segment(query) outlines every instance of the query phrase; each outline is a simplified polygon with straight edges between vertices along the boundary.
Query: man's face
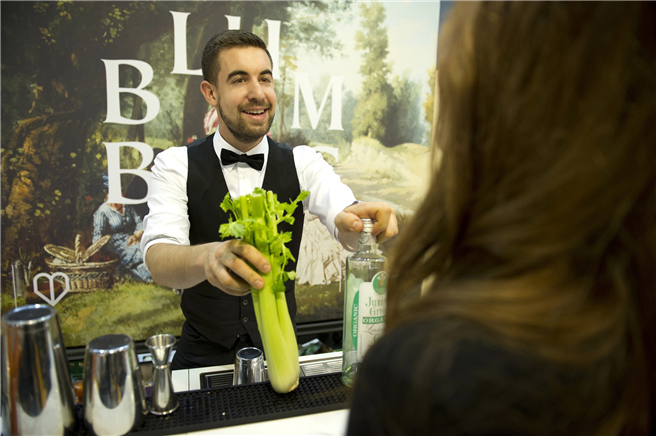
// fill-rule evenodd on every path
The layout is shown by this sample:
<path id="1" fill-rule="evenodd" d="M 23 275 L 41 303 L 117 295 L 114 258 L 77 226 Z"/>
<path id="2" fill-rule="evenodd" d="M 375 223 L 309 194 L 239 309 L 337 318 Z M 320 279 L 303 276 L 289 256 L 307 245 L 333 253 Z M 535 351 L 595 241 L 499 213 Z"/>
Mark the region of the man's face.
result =
<path id="1" fill-rule="evenodd" d="M 242 151 L 246 151 L 254 147 L 269 130 L 274 118 L 276 101 L 272 71 L 272 66 L 268 56 L 264 50 L 254 47 L 239 47 L 226 50 L 219 54 L 219 70 L 217 82 L 217 108 L 220 114 L 219 125 L 220 133 L 226 141 Z"/>

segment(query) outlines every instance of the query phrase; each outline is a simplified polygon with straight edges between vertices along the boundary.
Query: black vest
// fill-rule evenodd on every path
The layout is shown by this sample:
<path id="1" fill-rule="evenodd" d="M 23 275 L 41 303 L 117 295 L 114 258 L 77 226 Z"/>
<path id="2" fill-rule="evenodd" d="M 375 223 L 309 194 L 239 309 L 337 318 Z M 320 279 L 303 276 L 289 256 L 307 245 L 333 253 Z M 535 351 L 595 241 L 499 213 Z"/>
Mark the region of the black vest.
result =
<path id="1" fill-rule="evenodd" d="M 257 326 L 251 293 L 244 297 L 231 296 L 213 286 L 207 280 L 183 292 L 181 303 L 181 307 L 187 322 L 208 339 L 230 349 L 240 334 L 247 332 L 256 346 L 262 349 L 262 341 Z M 188 176 L 187 180 L 188 212 L 190 224 L 190 243 L 194 245 L 224 240 L 219 236 L 220 224 L 228 222 L 229 213 L 222 211 L 220 205 L 228 191 L 219 160 L 213 146 L 213 135 L 188 146 Z M 301 193 L 295 166 L 292 149 L 285 145 L 280 145 L 267 137 L 269 148 L 268 160 L 262 188 L 276 193 L 280 202 L 291 202 Z M 283 223 L 279 225 L 279 232 L 292 231 L 292 241 L 287 245 L 294 257 L 298 259 L 304 219 L 303 207 L 300 203 L 294 213 L 294 225 Z M 291 319 L 295 320 L 296 304 L 294 292 L 294 280 L 286 281 L 286 297 Z M 295 270 L 296 262 L 289 262 L 286 269 Z"/>

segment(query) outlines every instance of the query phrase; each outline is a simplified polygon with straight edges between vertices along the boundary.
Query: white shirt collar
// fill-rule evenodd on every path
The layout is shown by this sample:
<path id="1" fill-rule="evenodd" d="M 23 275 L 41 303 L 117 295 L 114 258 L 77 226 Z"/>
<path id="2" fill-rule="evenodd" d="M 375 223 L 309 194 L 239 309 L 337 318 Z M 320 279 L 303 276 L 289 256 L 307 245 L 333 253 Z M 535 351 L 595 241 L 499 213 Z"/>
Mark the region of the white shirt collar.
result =
<path id="1" fill-rule="evenodd" d="M 220 161 L 221 150 L 226 149 L 238 154 L 242 154 L 242 152 L 231 145 L 220 135 L 218 126 L 213 138 L 213 145 L 216 154 Z M 246 153 L 247 155 L 264 154 L 264 165 L 263 169 L 266 168 L 266 164 L 268 160 L 268 153 L 269 149 L 266 134 L 257 145 Z M 226 166 L 223 168 L 231 170 L 235 168 L 236 164 Z"/>

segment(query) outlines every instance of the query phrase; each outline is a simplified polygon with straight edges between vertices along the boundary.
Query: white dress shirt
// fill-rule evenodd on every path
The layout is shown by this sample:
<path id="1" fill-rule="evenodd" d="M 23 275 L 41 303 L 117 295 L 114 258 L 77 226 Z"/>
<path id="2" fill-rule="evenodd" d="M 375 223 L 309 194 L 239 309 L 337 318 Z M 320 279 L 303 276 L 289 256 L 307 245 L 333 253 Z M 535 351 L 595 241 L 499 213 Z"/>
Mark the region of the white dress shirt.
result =
<path id="1" fill-rule="evenodd" d="M 190 245 L 189 230 L 187 183 L 188 165 L 187 146 L 170 148 L 157 155 L 152 171 L 148 201 L 149 213 L 144 219 L 144 233 L 140 241 L 145 263 L 147 249 L 155 243 L 166 243 L 184 245 Z M 338 231 L 334 222 L 336 215 L 355 201 L 355 197 L 350 188 L 341 182 L 340 178 L 318 152 L 307 146 L 298 146 L 293 149 L 296 172 L 301 190 L 306 190 L 311 193 L 303 202 L 304 211 L 317 216 L 338 241 Z M 245 163 L 237 163 L 221 167 L 230 195 L 234 198 L 252 193 L 255 187 L 262 187 L 268 160 L 268 140 L 264 136 L 262 141 L 246 154 L 264 154 L 264 165 L 261 171 L 255 170 Z M 214 149 L 218 159 L 223 148 L 241 155 L 241 152 L 226 142 L 217 130 L 213 139 Z M 345 248 L 354 252 L 357 248 L 357 233 L 345 243 Z"/>

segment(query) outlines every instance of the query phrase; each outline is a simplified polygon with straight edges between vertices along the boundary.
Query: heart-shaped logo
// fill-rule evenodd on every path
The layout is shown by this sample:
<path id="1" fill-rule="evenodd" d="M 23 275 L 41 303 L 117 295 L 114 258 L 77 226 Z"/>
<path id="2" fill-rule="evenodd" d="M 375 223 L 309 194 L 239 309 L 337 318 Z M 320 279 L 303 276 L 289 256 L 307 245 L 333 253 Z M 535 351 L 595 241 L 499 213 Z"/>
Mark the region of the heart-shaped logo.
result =
<path id="1" fill-rule="evenodd" d="M 41 273 L 36 275 L 33 279 L 33 289 L 36 294 L 45 301 L 53 307 L 67 294 L 70 289 L 70 282 L 68 276 L 64 273 L 60 272 L 56 272 L 51 275 L 47 273 Z M 39 277 L 47 277 L 49 281 L 50 298 L 47 297 L 40 292 L 39 292 L 37 284 Z M 65 286 L 63 292 L 55 299 L 54 278 L 58 276 L 62 277 L 64 281 Z"/>

